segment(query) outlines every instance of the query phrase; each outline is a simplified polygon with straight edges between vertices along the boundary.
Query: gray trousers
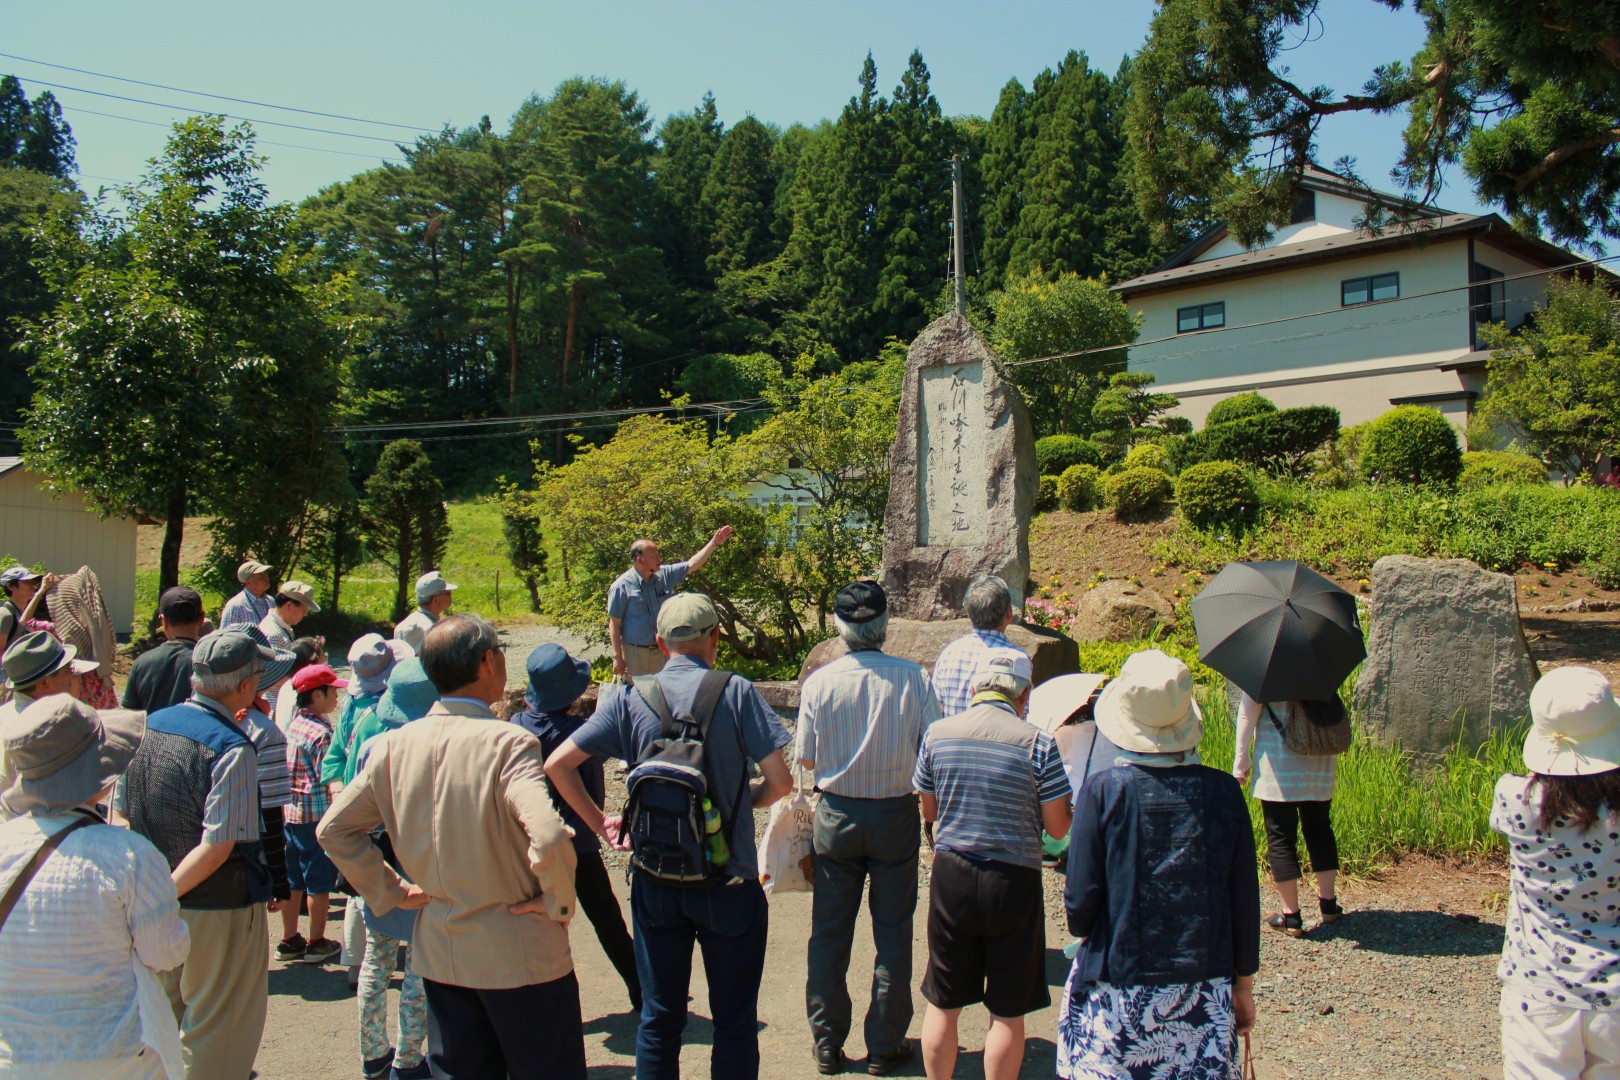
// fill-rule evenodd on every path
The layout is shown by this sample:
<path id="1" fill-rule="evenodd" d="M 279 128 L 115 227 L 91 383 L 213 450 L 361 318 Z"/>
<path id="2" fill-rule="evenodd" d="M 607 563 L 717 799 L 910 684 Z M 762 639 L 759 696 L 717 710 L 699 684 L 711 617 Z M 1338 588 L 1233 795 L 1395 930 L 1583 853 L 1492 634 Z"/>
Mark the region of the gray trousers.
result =
<path id="1" fill-rule="evenodd" d="M 913 920 L 917 899 L 920 815 L 916 796 L 863 801 L 823 792 L 817 805 L 814 823 L 814 886 L 806 997 L 807 1013 L 816 1046 L 842 1048 L 850 1031 L 852 1006 L 846 982 L 858 913 L 866 880 L 870 879 L 869 905 L 876 956 L 864 1033 L 867 1054 L 889 1053 L 903 1045 L 914 1011 L 911 993 Z"/>

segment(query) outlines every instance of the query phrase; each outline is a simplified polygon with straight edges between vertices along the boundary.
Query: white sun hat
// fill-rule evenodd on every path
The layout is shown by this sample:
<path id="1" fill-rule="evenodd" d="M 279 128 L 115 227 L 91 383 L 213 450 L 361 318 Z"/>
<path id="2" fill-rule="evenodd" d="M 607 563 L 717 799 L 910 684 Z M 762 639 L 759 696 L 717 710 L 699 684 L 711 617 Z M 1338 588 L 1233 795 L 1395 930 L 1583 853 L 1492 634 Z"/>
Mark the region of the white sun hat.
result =
<path id="1" fill-rule="evenodd" d="M 1551 670 L 1537 682 L 1530 695 L 1532 726 L 1522 751 L 1526 766 L 1537 774 L 1549 776 L 1584 776 L 1620 768 L 1620 707 L 1605 676 L 1589 667 L 1573 665 Z"/>

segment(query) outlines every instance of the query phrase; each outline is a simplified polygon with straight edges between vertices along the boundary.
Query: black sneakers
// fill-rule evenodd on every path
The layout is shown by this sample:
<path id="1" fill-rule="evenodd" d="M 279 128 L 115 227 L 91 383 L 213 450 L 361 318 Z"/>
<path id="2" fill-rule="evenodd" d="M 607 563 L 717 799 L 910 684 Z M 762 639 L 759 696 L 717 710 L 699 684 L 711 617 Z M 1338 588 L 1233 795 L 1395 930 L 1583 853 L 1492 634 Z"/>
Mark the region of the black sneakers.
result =
<path id="1" fill-rule="evenodd" d="M 873 1076 L 886 1076 L 910 1063 L 915 1057 L 916 1045 L 908 1039 L 898 1047 L 883 1054 L 869 1054 L 867 1065 L 867 1073 Z"/>
<path id="2" fill-rule="evenodd" d="M 822 1075 L 835 1075 L 843 1073 L 845 1064 L 843 1051 L 839 1048 L 816 1046 L 814 1050 L 814 1056 L 817 1063 L 818 1072 Z"/>
<path id="3" fill-rule="evenodd" d="M 301 961 L 306 955 L 308 944 L 301 934 L 296 934 L 292 937 L 283 939 L 276 947 L 276 959 L 285 962 Z"/>

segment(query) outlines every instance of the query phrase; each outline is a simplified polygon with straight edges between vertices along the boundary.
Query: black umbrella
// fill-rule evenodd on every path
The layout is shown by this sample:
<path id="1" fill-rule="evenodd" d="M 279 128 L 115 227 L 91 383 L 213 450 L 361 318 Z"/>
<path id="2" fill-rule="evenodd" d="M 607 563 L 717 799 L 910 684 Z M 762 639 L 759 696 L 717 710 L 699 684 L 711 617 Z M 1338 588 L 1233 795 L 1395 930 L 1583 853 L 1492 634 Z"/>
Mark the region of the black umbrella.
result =
<path id="1" fill-rule="evenodd" d="M 1260 702 L 1329 699 L 1366 654 L 1353 596 L 1312 569 L 1293 561 L 1229 563 L 1191 603 L 1200 649 L 1200 659 Z"/>

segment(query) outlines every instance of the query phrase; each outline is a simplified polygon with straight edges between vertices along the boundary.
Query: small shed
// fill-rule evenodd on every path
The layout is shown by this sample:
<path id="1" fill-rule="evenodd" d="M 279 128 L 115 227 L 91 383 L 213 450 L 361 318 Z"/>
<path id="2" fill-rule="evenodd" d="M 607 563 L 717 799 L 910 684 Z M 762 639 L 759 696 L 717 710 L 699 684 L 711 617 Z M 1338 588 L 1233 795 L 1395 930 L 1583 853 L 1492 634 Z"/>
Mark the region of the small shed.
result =
<path id="1" fill-rule="evenodd" d="M 135 618 L 137 520 L 133 518 L 100 518 L 76 492 L 56 496 L 42 487 L 45 478 L 27 468 L 20 457 L 0 456 L 0 556 L 29 565 L 41 564 L 58 573 L 70 573 L 87 564 L 97 575 L 114 626 L 121 636 L 131 631 Z"/>

